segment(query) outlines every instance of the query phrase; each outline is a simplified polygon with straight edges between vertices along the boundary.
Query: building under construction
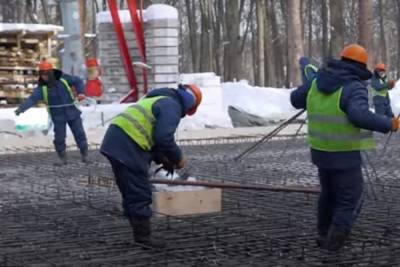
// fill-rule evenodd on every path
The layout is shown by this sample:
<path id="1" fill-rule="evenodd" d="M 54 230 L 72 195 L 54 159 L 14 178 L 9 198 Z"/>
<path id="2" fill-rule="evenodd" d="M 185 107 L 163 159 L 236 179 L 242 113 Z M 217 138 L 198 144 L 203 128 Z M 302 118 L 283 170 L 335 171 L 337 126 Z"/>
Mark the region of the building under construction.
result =
<path id="1" fill-rule="evenodd" d="M 317 195 L 312 193 L 275 192 L 256 190 L 223 189 L 221 212 L 180 216 L 153 216 L 154 230 L 167 238 L 168 246 L 163 250 L 150 249 L 133 242 L 131 230 L 122 215 L 120 195 L 114 183 L 109 165 L 94 147 L 91 153 L 92 163 L 88 167 L 79 162 L 79 154 L 71 152 L 71 162 L 64 168 L 53 167 L 54 151 L 45 152 L 41 147 L 4 150 L 0 158 L 0 230 L 0 266 L 400 266 L 400 183 L 398 179 L 398 147 L 390 145 L 383 149 L 386 138 L 378 138 L 380 143 L 376 152 L 364 154 L 364 176 L 365 180 L 364 209 L 345 248 L 336 254 L 319 249 L 315 243 Z M 318 185 L 316 169 L 310 162 L 308 146 L 304 137 L 285 136 L 268 142 L 239 162 L 233 158 L 249 146 L 250 137 L 181 142 L 190 162 L 189 167 L 192 176 L 200 180 L 260 185 L 299 186 L 313 188 Z M 390 144 L 399 143 L 399 138 L 393 135 Z"/>

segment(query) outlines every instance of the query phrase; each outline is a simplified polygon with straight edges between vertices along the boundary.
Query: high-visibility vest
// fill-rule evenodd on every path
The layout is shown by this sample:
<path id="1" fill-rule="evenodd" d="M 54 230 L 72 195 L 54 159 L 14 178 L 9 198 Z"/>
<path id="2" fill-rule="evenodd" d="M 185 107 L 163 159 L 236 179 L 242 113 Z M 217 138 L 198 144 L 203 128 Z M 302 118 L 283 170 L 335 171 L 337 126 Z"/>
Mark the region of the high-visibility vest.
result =
<path id="1" fill-rule="evenodd" d="M 388 96 L 389 88 L 385 88 L 385 89 L 379 91 L 372 87 L 371 86 L 372 91 L 372 95 L 373 97 L 377 96 L 386 97 Z M 380 84 L 384 84 L 386 82 L 384 81 L 383 80 L 379 78 L 379 80 Z"/>
<path id="2" fill-rule="evenodd" d="M 308 140 L 312 148 L 318 150 L 330 152 L 339 152 L 365 150 L 372 149 L 376 146 L 371 131 L 364 130 L 353 125 L 348 119 L 346 113 L 343 112 L 340 107 L 340 100 L 343 88 L 342 88 L 331 94 L 325 94 L 319 91 L 316 82 L 315 78 L 308 93 L 307 100 L 308 128 Z"/>
<path id="3" fill-rule="evenodd" d="M 315 72 L 318 72 L 318 68 L 315 66 L 311 64 L 307 64 L 304 69 L 304 73 L 306 78 L 309 79 L 311 78 L 309 77 L 308 76 L 308 70 L 310 69 Z"/>
<path id="4" fill-rule="evenodd" d="M 154 137 L 154 126 L 156 119 L 152 112 L 152 108 L 155 102 L 160 99 L 167 97 L 165 96 L 154 96 L 156 97 L 143 98 L 133 105 L 129 106 L 126 110 L 117 116 L 111 123 L 118 126 L 139 145 L 142 149 L 146 151 L 150 151 L 155 144 Z"/>
<path id="5" fill-rule="evenodd" d="M 63 84 L 69 93 L 69 94 L 71 98 L 72 103 L 75 102 L 75 97 L 73 93 L 71 88 L 68 83 L 65 79 L 61 78 L 60 80 Z M 48 95 L 48 88 L 45 84 L 43 87 L 42 85 L 43 100 L 47 106 L 49 106 Z"/>

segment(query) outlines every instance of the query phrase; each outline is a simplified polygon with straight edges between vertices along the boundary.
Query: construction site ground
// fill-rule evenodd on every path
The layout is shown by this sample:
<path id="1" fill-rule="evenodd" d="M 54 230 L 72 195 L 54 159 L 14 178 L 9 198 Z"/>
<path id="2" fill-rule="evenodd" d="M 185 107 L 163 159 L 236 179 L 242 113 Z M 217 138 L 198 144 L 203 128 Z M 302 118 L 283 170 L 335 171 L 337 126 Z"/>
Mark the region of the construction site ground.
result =
<path id="1" fill-rule="evenodd" d="M 94 141 L 90 155 L 92 162 L 89 166 L 82 163 L 76 150 L 69 153 L 69 165 L 60 168 L 52 165 L 57 160 L 50 146 L 13 143 L 9 140 L 28 140 L 10 136 L 3 140 L 0 158 L 0 266 L 332 266 L 400 266 L 400 189 L 398 161 L 400 137 L 394 133 L 386 150 L 382 149 L 387 137 L 376 133 L 378 149 L 364 154 L 363 172 L 365 181 L 364 208 L 345 249 L 337 253 L 329 253 L 316 246 L 316 215 L 317 195 L 312 194 L 223 189 L 223 210 L 219 213 L 184 216 L 157 216 L 153 217 L 154 233 L 163 236 L 169 244 L 164 250 L 149 249 L 133 242 L 131 230 L 127 221 L 122 215 L 120 195 L 114 181 L 110 166 L 104 157 L 100 155 Z M 259 149 L 238 163 L 232 159 L 269 129 L 253 129 L 234 136 L 230 133 L 205 135 L 206 130 L 196 138 L 183 138 L 181 133 L 178 137 L 190 162 L 188 168 L 193 176 L 200 180 L 206 180 L 257 184 L 313 186 L 318 185 L 316 168 L 310 162 L 308 145 L 303 135 L 297 136 L 293 135 L 298 126 L 294 125 L 279 137 L 260 146 Z"/>

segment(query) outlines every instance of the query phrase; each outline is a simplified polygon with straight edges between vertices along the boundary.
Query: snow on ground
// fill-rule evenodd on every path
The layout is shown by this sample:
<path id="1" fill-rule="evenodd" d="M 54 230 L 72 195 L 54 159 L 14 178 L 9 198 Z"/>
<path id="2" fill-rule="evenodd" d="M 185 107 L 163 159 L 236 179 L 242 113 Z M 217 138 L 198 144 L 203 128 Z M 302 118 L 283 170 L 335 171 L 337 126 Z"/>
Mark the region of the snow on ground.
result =
<path id="1" fill-rule="evenodd" d="M 206 128 L 233 128 L 227 110 L 229 105 L 231 105 L 258 116 L 264 117 L 270 120 L 280 120 L 290 117 L 295 111 L 291 106 L 289 102 L 289 95 L 291 90 L 284 89 L 251 87 L 248 83 L 243 81 L 236 83 L 224 83 L 221 85 L 219 77 L 212 73 L 204 73 L 200 74 L 182 74 L 181 81 L 186 83 L 191 82 L 198 84 L 201 88 L 203 92 L 203 101 L 197 112 L 194 116 L 188 116 L 183 119 L 179 127 L 179 131 L 199 130 Z M 32 108 L 22 114 L 18 117 L 14 115 L 15 108 L 6 108 L 0 110 L 0 119 L 1 123 L 0 130 L 5 130 L 10 131 L 10 121 L 15 124 L 15 131 L 21 132 L 38 132 L 48 129 L 48 115 L 45 108 Z M 124 110 L 130 104 L 120 104 L 105 104 L 93 105 L 86 107 L 82 107 L 84 125 L 87 130 L 94 130 L 108 125 L 112 118 Z M 7 121 L 7 129 L 4 129 L 5 121 Z"/>
<path id="2" fill-rule="evenodd" d="M 274 88 L 254 87 L 249 85 L 247 81 L 242 81 L 238 82 L 228 82 L 222 84 L 223 92 L 223 106 L 226 111 L 230 105 L 241 109 L 251 114 L 260 116 L 268 120 L 275 121 L 288 118 L 292 114 L 297 111 L 290 105 L 290 94 L 293 90 L 278 88 Z"/>
<path id="3" fill-rule="evenodd" d="M 178 13 L 177 9 L 171 6 L 163 4 L 153 4 L 146 9 L 142 11 L 143 19 L 145 21 L 165 19 L 178 19 Z M 105 23 L 112 23 L 112 19 L 110 11 L 103 11 L 96 14 L 96 24 Z M 132 21 L 129 10 L 119 10 L 119 16 L 122 23 L 132 23 Z"/>

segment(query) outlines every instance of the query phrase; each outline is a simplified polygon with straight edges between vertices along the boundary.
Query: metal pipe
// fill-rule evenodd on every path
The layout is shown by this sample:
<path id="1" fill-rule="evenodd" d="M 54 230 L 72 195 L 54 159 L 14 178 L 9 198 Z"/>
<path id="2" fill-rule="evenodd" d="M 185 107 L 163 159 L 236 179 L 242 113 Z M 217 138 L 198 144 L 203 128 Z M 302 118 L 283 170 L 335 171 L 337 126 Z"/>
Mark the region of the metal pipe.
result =
<path id="1" fill-rule="evenodd" d="M 291 193 L 289 192 L 296 193 L 303 193 L 318 194 L 320 193 L 320 189 L 316 187 L 312 187 L 306 188 L 307 187 L 285 186 L 276 186 L 256 184 L 245 184 L 220 182 L 206 181 L 188 181 L 178 180 L 156 179 L 151 179 L 150 182 L 154 184 L 182 185 L 185 186 L 202 186 L 219 188 L 232 189 L 241 189 L 263 191 L 284 192 Z"/>

